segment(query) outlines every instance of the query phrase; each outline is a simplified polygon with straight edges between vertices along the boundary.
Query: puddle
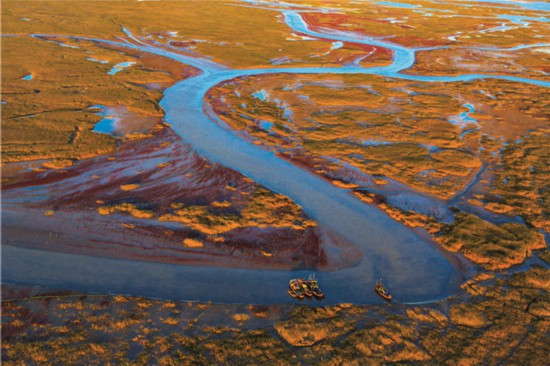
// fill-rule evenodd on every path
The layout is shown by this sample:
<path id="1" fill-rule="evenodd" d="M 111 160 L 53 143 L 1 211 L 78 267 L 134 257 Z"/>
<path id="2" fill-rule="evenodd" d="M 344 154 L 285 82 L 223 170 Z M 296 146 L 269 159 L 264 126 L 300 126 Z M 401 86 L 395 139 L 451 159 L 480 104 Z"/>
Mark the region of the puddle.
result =
<path id="1" fill-rule="evenodd" d="M 122 62 L 115 65 L 112 68 L 107 74 L 112 75 L 114 75 L 125 68 L 129 67 L 135 64 L 135 62 L 133 61 L 129 61 L 125 62 Z"/>
<path id="2" fill-rule="evenodd" d="M 386 1 L 378 1 L 380 2 L 376 2 L 376 4 L 381 5 L 394 7 L 401 8 L 408 8 L 410 9 L 418 7 L 418 5 L 414 5 L 405 3 L 394 2 Z"/>
<path id="3" fill-rule="evenodd" d="M 343 47 L 343 42 L 337 41 L 338 42 L 333 42 L 331 48 L 331 50 L 334 50 L 339 49 Z"/>
<path id="4" fill-rule="evenodd" d="M 63 43 L 58 43 L 59 46 L 69 48 L 75 49 L 79 49 L 79 47 L 77 46 L 67 44 Z"/>
<path id="5" fill-rule="evenodd" d="M 392 142 L 381 140 L 370 139 L 368 140 L 362 140 L 361 143 L 364 146 L 383 146 L 392 144 Z"/>
<path id="6" fill-rule="evenodd" d="M 106 60 L 101 60 L 93 58 L 89 57 L 91 58 L 86 58 L 86 60 L 94 62 L 97 62 L 103 64 L 107 64 L 110 62 Z"/>
<path id="7" fill-rule="evenodd" d="M 260 91 L 252 93 L 252 95 L 253 97 L 262 101 L 269 101 L 269 93 L 264 89 L 260 90 Z"/>
<path id="8" fill-rule="evenodd" d="M 468 111 L 467 112 L 463 112 L 456 116 L 452 116 L 449 118 L 449 122 L 463 130 L 460 136 L 460 140 L 462 140 L 464 136 L 470 133 L 477 131 L 480 127 L 477 119 L 474 118 L 468 115 L 475 112 L 475 108 L 471 104 L 467 103 L 462 106 L 467 107 Z M 465 130 L 465 128 L 472 125 L 476 126 L 476 128 L 472 128 Z"/>
<path id="9" fill-rule="evenodd" d="M 114 106 L 94 105 L 88 108 L 91 109 L 100 109 L 95 113 L 103 117 L 94 127 L 92 131 L 99 133 L 109 134 L 114 137 L 121 137 L 128 134 L 138 132 L 146 132 L 161 120 L 159 117 L 149 116 L 142 116 L 128 110 L 123 106 Z"/>
<path id="10" fill-rule="evenodd" d="M 268 131 L 271 130 L 273 123 L 268 121 L 262 120 L 259 122 L 259 126 L 260 128 Z"/>

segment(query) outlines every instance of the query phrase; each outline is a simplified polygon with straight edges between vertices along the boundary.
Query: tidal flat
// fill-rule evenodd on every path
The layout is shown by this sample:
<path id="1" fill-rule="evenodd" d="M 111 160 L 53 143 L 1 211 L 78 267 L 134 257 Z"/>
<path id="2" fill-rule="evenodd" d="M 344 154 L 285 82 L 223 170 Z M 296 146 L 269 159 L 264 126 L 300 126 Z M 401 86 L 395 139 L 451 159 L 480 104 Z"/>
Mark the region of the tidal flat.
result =
<path id="1" fill-rule="evenodd" d="M 16 0 L 2 3 L 2 362 L 8 364 L 103 364 L 107 363 L 210 364 L 274 363 L 279 364 L 543 364 L 549 351 L 545 340 L 550 331 L 549 260 L 549 149 L 548 8 L 542 3 L 439 1 L 364 2 L 310 1 L 131 1 L 82 3 Z M 288 280 L 316 273 L 327 298 L 298 300 L 287 295 Z M 387 304 L 372 288 L 377 278 L 382 278 L 395 298 Z"/>

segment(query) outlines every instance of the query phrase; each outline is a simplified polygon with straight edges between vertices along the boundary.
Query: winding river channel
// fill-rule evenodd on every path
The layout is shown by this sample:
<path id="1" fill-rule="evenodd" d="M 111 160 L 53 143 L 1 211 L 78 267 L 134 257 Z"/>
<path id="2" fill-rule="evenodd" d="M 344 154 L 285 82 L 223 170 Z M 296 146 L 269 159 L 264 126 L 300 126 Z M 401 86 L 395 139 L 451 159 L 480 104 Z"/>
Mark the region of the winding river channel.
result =
<path id="1" fill-rule="evenodd" d="M 363 44 L 387 48 L 393 50 L 393 61 L 389 66 L 368 68 L 355 65 L 340 67 L 277 67 L 235 70 L 208 60 L 175 53 L 167 49 L 144 43 L 125 30 L 134 43 L 126 43 L 87 38 L 94 41 L 135 49 L 173 59 L 199 69 L 201 74 L 181 81 L 166 90 L 160 103 L 166 114 L 165 118 L 175 131 L 203 157 L 233 169 L 276 192 L 286 195 L 300 205 L 308 215 L 360 248 L 365 254 L 357 266 L 329 272 L 319 272 L 317 276 L 328 297 L 319 305 L 346 302 L 362 304 L 381 302 L 371 288 L 375 280 L 381 276 L 400 302 L 422 302 L 436 300 L 457 292 L 462 279 L 461 272 L 439 252 L 406 227 L 394 221 L 377 208 L 364 204 L 344 190 L 262 148 L 240 139 L 235 134 L 213 121 L 216 117 L 205 112 L 204 97 L 211 88 L 223 82 L 240 77 L 270 74 L 370 74 L 427 82 L 452 82 L 488 78 L 494 78 L 549 87 L 549 82 L 518 77 L 476 74 L 453 76 L 414 76 L 399 73 L 415 64 L 415 52 L 425 50 L 404 47 L 381 40 L 339 31 L 314 31 L 308 28 L 299 11 L 279 8 L 286 24 L 294 31 L 308 36 L 342 42 Z M 310 273 L 305 271 L 259 270 L 177 265 L 99 258 L 27 249 L 4 245 L 3 254 L 5 260 L 2 267 L 3 281 L 10 283 L 24 283 L 94 292 L 120 293 L 162 298 L 230 303 L 286 303 L 295 302 L 285 293 L 289 278 Z"/>

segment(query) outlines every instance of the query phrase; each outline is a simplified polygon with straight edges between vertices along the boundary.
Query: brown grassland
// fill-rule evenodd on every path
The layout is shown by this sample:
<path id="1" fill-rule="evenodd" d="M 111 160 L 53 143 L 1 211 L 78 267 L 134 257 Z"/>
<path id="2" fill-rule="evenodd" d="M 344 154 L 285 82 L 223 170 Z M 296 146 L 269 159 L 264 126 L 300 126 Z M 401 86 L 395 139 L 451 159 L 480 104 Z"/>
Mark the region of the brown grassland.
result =
<path id="1" fill-rule="evenodd" d="M 239 136 L 322 177 L 420 233 L 467 264 L 472 272 L 459 294 L 425 305 L 408 304 L 312 306 L 210 304 L 84 293 L 2 284 L 2 363 L 8 365 L 35 364 L 327 364 L 507 364 L 540 365 L 547 361 L 550 326 L 550 258 L 547 241 L 550 230 L 550 107 L 547 87 L 496 79 L 446 83 L 430 83 L 371 75 L 271 75 L 233 79 L 211 89 L 205 99 L 221 124 Z M 43 244 L 24 240 L 26 231 L 48 232 L 52 227 L 66 228 L 68 236 L 83 238 L 78 247 L 69 241 L 56 244 L 59 251 L 164 262 L 289 269 L 303 266 L 326 269 L 353 265 L 360 257 L 356 250 L 306 215 L 298 204 L 231 169 L 203 159 L 162 120 L 164 113 L 159 104 L 164 90 L 178 81 L 196 75 L 199 70 L 162 57 L 67 36 L 95 37 L 117 41 L 128 38 L 123 27 L 142 39 L 174 52 L 206 58 L 231 68 L 265 68 L 280 64 L 295 66 L 390 65 L 390 50 L 348 43 L 335 50 L 327 39 L 306 39 L 285 26 L 282 14 L 269 6 L 248 6 L 236 1 L 93 1 L 11 1 L 2 2 L 2 195 L 4 236 L 21 234 L 23 247 L 39 247 Z M 548 46 L 511 50 L 517 46 L 539 44 L 549 28 L 537 11 L 486 3 L 471 8 L 464 2 L 399 1 L 410 8 L 364 2 L 298 1 L 296 6 L 325 6 L 339 10 L 328 14 L 314 9 L 302 14 L 312 29 L 349 31 L 367 36 L 382 37 L 406 47 L 442 47 L 417 52 L 415 65 L 404 73 L 411 75 L 454 75 L 477 72 L 548 80 Z M 92 131 L 102 118 L 100 105 L 118 113 L 125 128 L 115 136 Z M 349 255 L 345 258 L 331 258 L 328 254 L 335 245 Z M 109 70 L 121 61 L 133 63 L 111 76 Z M 98 228 L 107 233 L 104 243 L 92 240 Z M 531 18 L 527 27 L 508 15 Z"/>
<path id="2" fill-rule="evenodd" d="M 135 297 L 52 292 L 44 289 L 4 286 L 2 308 L 2 354 L 4 364 L 91 364 L 122 363 L 133 364 L 156 363 L 163 365 L 182 364 L 248 364 L 252 363 L 303 364 L 332 364 L 433 363 L 445 365 L 468 364 L 510 364 L 539 365 L 545 362 L 548 346 L 544 335 L 550 331 L 550 271 L 536 266 L 522 272 L 501 278 L 485 273 L 464 284 L 468 299 L 455 297 L 429 305 L 360 306 L 348 304 L 319 307 L 301 306 L 221 305 L 153 300 Z"/>

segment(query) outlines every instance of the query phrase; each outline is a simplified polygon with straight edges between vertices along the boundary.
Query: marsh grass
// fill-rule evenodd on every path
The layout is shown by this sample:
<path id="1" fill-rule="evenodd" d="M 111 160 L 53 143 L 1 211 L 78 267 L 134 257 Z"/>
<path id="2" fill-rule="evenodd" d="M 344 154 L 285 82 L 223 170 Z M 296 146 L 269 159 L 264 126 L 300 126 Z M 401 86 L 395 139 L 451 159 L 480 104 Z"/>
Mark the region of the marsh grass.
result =
<path id="1" fill-rule="evenodd" d="M 46 159 L 62 161 L 86 158 L 114 151 L 118 142 L 110 136 L 93 132 L 93 127 L 101 118 L 90 106 L 98 104 L 109 105 L 122 104 L 138 114 L 158 116 L 162 115 L 158 102 L 162 95 L 160 91 L 144 89 L 138 83 L 146 83 L 153 79 L 167 80 L 166 74 L 153 70 L 146 70 L 144 66 L 138 64 L 113 76 L 106 74 L 111 66 L 85 60 L 98 52 L 112 63 L 130 58 L 112 50 L 104 50 L 90 43 L 78 44 L 78 48 L 61 47 L 57 43 L 24 36 L 3 38 L 3 80 L 2 99 L 5 103 L 2 112 L 2 163 L 16 161 Z M 21 75 L 33 73 L 33 80 L 21 80 Z"/>
<path id="2" fill-rule="evenodd" d="M 174 1 L 169 3 L 124 1 L 87 3 L 68 1 L 38 1 L 30 3 L 23 1 L 11 1 L 4 4 L 2 15 L 4 33 L 32 33 L 89 36 L 111 39 L 116 36 L 124 36 L 122 26 L 126 27 L 137 36 L 145 37 L 150 36 L 160 43 L 169 44 L 169 41 L 188 43 L 192 44 L 194 48 L 190 50 L 206 57 L 211 57 L 217 62 L 233 67 L 250 67 L 260 65 L 271 65 L 271 60 L 287 56 L 295 63 L 314 65 L 330 63 L 335 64 L 344 56 L 356 56 L 360 49 L 341 50 L 333 55 L 322 56 L 331 46 L 323 41 L 304 41 L 293 36 L 291 30 L 280 20 L 281 16 L 276 12 L 259 8 L 248 7 L 236 2 L 208 1 Z M 178 32 L 173 37 L 167 32 Z M 28 16 L 30 21 L 19 20 Z M 386 54 L 384 62 L 388 63 L 389 59 Z"/>

